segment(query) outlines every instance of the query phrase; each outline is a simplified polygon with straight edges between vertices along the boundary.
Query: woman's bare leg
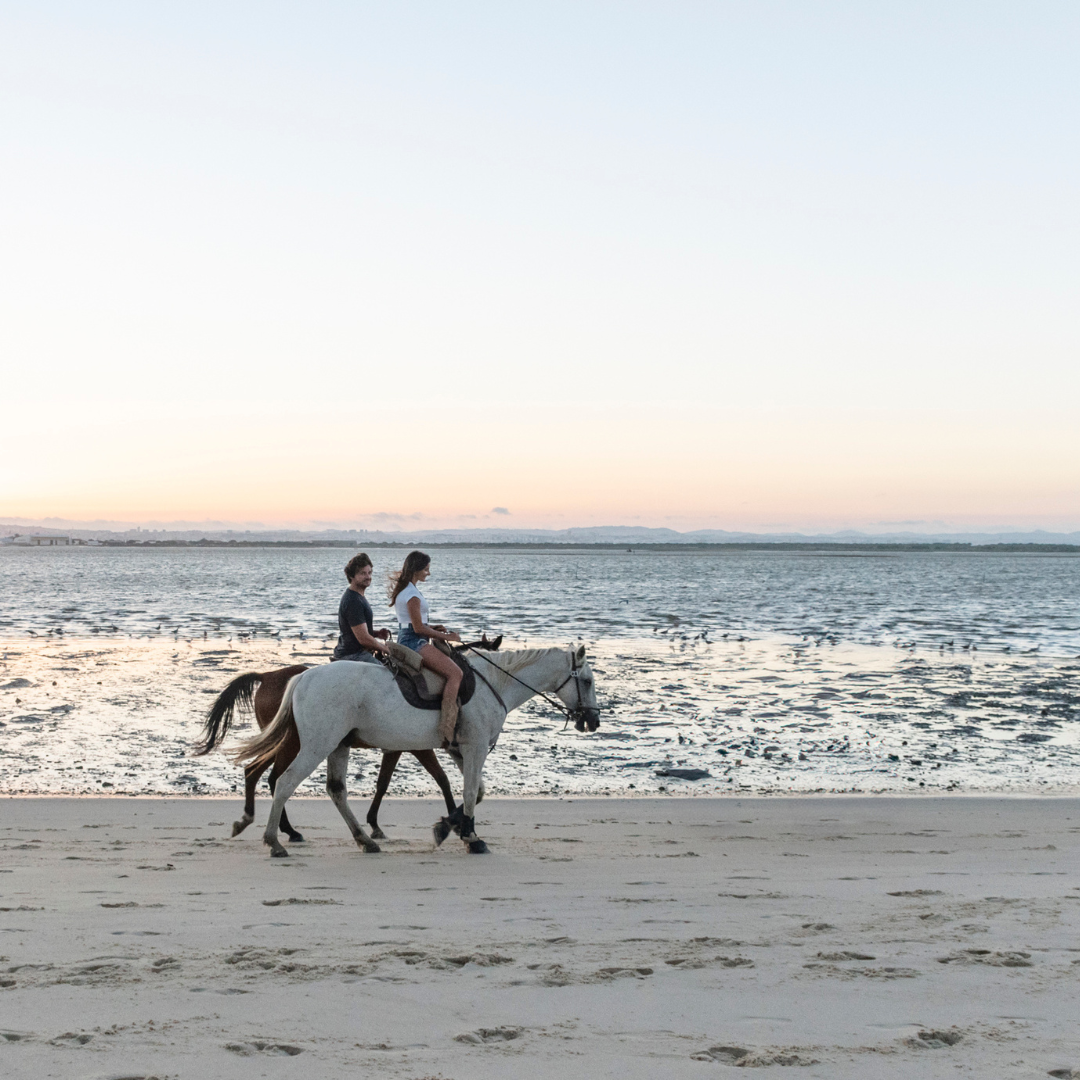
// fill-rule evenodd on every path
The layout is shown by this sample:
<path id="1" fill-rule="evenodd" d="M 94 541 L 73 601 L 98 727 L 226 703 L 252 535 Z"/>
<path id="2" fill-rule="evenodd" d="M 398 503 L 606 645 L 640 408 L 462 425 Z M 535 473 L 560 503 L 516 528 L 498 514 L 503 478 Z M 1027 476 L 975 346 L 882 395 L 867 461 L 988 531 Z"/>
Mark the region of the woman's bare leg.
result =
<path id="1" fill-rule="evenodd" d="M 420 654 L 426 666 L 446 678 L 443 694 L 439 730 L 439 734 L 447 744 L 452 743 L 457 717 L 457 699 L 462 677 L 461 670 L 454 661 L 429 643 L 421 647 Z"/>

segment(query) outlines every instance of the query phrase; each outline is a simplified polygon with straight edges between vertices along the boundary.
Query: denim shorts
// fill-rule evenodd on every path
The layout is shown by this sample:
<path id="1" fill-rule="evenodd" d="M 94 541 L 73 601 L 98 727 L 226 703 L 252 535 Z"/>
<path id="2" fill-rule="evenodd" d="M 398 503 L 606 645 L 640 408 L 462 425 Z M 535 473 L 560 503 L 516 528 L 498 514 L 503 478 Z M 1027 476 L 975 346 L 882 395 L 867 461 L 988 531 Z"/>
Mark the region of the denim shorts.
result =
<path id="1" fill-rule="evenodd" d="M 415 651 L 419 652 L 423 646 L 429 643 L 429 639 L 418 635 L 410 625 L 406 627 L 399 627 L 398 638 L 398 643 Z"/>

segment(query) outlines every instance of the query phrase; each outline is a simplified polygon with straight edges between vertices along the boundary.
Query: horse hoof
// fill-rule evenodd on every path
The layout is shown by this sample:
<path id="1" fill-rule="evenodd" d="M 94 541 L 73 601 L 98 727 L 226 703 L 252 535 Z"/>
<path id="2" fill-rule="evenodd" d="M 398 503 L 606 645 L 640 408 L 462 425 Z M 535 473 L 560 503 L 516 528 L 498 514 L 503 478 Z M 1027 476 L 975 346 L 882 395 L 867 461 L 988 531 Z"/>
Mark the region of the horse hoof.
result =
<path id="1" fill-rule="evenodd" d="M 289 834 L 289 839 L 291 843 L 304 843 L 304 836 L 298 832 L 294 832 Z"/>
<path id="2" fill-rule="evenodd" d="M 253 819 L 241 819 L 243 820 L 234 821 L 232 828 L 232 837 L 235 837 L 246 829 Z"/>
<path id="3" fill-rule="evenodd" d="M 371 835 L 374 840 L 383 840 L 387 839 L 386 835 L 379 826 L 376 825 L 372 827 Z"/>
<path id="4" fill-rule="evenodd" d="M 379 853 L 381 850 L 378 844 L 373 841 L 366 842 L 362 842 L 362 846 L 365 853 Z"/>
<path id="5" fill-rule="evenodd" d="M 286 858 L 290 856 L 287 850 L 280 846 L 271 850 L 271 858 Z"/>
<path id="6" fill-rule="evenodd" d="M 489 848 L 483 840 L 479 839 L 475 839 L 467 843 L 468 852 L 471 854 L 482 854 L 489 853 Z"/>
<path id="7" fill-rule="evenodd" d="M 443 817 L 437 822 L 433 828 L 433 833 L 436 846 L 440 846 L 447 839 L 451 832 L 452 828 L 447 818 Z"/>

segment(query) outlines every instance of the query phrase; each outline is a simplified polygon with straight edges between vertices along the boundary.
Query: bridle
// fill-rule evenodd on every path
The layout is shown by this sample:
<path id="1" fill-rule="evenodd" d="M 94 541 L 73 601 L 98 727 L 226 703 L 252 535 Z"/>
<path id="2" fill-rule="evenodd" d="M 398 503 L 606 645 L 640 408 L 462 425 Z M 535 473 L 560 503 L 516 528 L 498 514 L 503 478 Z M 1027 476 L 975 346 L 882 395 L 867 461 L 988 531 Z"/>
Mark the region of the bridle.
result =
<path id="1" fill-rule="evenodd" d="M 525 682 L 493 661 L 490 657 L 470 646 L 465 646 L 468 650 L 483 659 L 492 666 L 536 695 L 540 696 L 564 716 L 568 725 L 572 721 L 578 731 L 584 731 L 586 726 L 585 715 L 588 710 L 584 705 L 580 682 L 581 672 L 577 663 L 577 654 L 572 648 L 570 652 L 571 669 L 568 675 L 552 692 L 556 694 L 572 680 L 577 688 L 577 708 L 568 708 L 559 700 Z M 497 690 L 481 672 L 475 669 L 477 675 L 491 690 L 505 712 L 509 711 Z"/>

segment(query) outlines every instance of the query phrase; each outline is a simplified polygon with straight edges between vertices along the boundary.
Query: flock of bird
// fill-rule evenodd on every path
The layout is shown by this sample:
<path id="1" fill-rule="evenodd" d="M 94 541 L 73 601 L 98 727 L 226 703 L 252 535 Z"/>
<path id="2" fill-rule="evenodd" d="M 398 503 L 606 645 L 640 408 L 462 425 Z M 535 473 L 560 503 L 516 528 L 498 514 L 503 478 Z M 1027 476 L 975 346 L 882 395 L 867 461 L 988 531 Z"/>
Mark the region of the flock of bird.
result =
<path id="1" fill-rule="evenodd" d="M 652 634 L 674 641 L 714 644 L 709 635 L 715 632 L 707 629 L 694 633 L 680 628 L 679 620 L 669 616 L 674 625 L 652 628 Z M 816 646 L 840 644 L 840 637 L 833 632 L 802 634 L 801 642 Z M 231 632 L 227 638 L 228 643 L 254 640 L 259 635 L 256 630 Z M 62 637 L 66 634 L 62 626 L 56 626 L 41 634 L 32 629 L 28 630 L 29 637 Z M 903 641 L 893 641 L 893 648 L 914 651 L 921 645 L 932 647 L 932 643 L 921 643 L 917 640 Z M 752 639 L 741 633 L 724 632 L 719 635 L 719 641 L 742 643 Z M 937 650 L 940 654 L 956 648 L 956 638 L 938 643 Z M 120 629 L 114 625 L 91 628 L 91 634 L 118 633 Z M 969 641 L 958 646 L 960 650 L 973 654 L 979 651 L 978 645 Z M 262 637 L 282 641 L 282 630 L 266 630 Z M 1041 650 L 1037 644 L 1029 648 L 1016 650 L 1019 655 L 1033 655 Z M 1009 655 L 1013 652 L 1013 645 L 1007 643 L 1000 646 L 999 651 Z M 300 629 L 295 638 L 302 643 L 309 640 L 307 633 Z M 181 638 L 180 628 L 176 627 L 170 632 L 175 642 Z M 164 623 L 159 623 L 153 631 L 146 631 L 146 635 L 162 632 Z M 191 645 L 198 637 L 197 633 L 193 636 L 184 636 L 184 640 Z M 209 631 L 203 630 L 201 640 L 209 640 Z M 216 623 L 215 634 L 221 632 L 221 624 Z M 326 634 L 326 640 L 333 640 L 335 634 Z M 128 636 L 145 636 L 129 633 Z"/>

